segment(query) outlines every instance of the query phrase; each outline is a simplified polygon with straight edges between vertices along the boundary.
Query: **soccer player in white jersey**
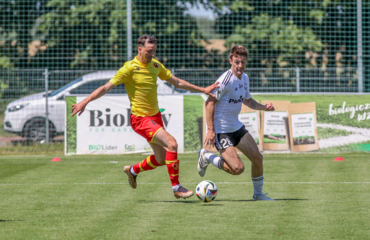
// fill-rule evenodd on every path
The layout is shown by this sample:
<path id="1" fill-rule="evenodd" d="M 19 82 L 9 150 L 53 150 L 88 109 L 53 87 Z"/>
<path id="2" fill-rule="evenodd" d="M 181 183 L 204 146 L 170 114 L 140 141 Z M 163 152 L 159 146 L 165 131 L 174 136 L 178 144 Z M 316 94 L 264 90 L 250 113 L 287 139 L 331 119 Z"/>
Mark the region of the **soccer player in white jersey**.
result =
<path id="1" fill-rule="evenodd" d="M 240 175 L 244 170 L 244 165 L 235 148 L 239 149 L 251 162 L 251 173 L 254 189 L 253 200 L 261 200 L 274 201 L 262 192 L 263 182 L 263 157 L 259 151 L 257 145 L 242 123 L 237 119 L 243 103 L 250 108 L 255 110 L 274 111 L 274 107 L 272 103 L 263 105 L 255 101 L 251 96 L 249 89 L 249 78 L 244 72 L 248 58 L 247 50 L 242 46 L 236 46 L 231 49 L 229 56 L 229 61 L 232 67 L 220 76 L 218 80 L 220 87 L 212 92 L 215 97 L 209 97 L 206 102 L 206 111 L 207 133 L 203 146 L 215 145 L 221 156 L 213 155 L 205 149 L 199 150 L 198 172 L 201 177 L 205 176 L 206 169 L 209 163 L 224 171 L 233 175 Z"/>

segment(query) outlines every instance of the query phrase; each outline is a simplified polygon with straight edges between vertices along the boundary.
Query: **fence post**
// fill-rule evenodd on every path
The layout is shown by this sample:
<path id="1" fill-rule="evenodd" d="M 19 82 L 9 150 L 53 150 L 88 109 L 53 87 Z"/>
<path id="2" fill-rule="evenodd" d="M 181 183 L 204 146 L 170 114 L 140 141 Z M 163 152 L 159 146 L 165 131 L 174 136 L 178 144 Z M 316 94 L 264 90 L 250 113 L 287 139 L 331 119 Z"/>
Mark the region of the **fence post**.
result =
<path id="1" fill-rule="evenodd" d="M 300 70 L 298 66 L 296 69 L 296 92 L 298 92 L 299 94 L 300 90 Z"/>
<path id="2" fill-rule="evenodd" d="M 49 120 L 48 115 L 49 117 L 48 104 L 48 77 L 49 75 L 48 68 L 46 68 L 44 73 L 45 75 L 45 105 L 46 109 L 45 116 L 45 131 L 46 137 L 45 142 L 48 143 L 49 143 Z"/>
<path id="3" fill-rule="evenodd" d="M 127 0 L 126 4 L 127 20 L 127 61 L 131 61 L 132 59 L 132 7 L 131 0 Z"/>
<path id="4" fill-rule="evenodd" d="M 175 90 L 175 86 L 173 85 L 171 85 L 172 89 L 172 94 L 174 94 Z M 172 68 L 171 71 L 172 75 L 175 75 L 175 68 Z"/>
<path id="5" fill-rule="evenodd" d="M 357 52 L 358 72 L 358 92 L 361 93 L 363 92 L 363 69 L 362 42 L 362 0 L 357 0 Z"/>

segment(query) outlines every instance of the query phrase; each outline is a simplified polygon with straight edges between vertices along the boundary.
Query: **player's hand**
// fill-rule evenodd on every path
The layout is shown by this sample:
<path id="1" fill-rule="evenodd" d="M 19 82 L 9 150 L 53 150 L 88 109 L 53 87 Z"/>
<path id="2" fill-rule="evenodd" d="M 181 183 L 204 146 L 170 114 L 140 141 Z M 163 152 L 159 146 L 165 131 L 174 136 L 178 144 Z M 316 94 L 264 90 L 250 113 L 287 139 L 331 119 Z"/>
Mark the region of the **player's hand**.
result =
<path id="1" fill-rule="evenodd" d="M 219 82 L 217 82 L 205 88 L 204 89 L 204 93 L 215 98 L 217 97 L 211 93 L 215 88 L 219 88 L 220 86 L 219 87 Z"/>
<path id="2" fill-rule="evenodd" d="M 215 145 L 215 141 L 216 135 L 214 131 L 212 130 L 208 130 L 207 133 L 206 137 L 203 143 L 204 148 L 208 148 L 213 146 Z"/>
<path id="3" fill-rule="evenodd" d="M 267 102 L 265 111 L 275 111 L 275 109 L 272 103 L 268 103 Z"/>
<path id="4" fill-rule="evenodd" d="M 87 104 L 83 103 L 85 102 L 79 102 L 81 103 L 73 104 L 72 107 L 72 112 L 71 116 L 72 118 L 75 114 L 79 113 L 78 116 L 80 116 L 84 111 Z"/>

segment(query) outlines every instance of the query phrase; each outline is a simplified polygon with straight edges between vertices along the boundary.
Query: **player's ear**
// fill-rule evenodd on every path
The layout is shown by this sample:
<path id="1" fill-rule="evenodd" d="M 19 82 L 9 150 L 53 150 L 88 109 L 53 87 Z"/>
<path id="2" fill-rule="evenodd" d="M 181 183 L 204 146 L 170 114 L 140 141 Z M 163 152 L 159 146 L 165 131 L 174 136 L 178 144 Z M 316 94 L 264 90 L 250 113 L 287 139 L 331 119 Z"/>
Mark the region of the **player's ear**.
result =
<path id="1" fill-rule="evenodd" d="M 233 57 L 229 58 L 229 63 L 232 64 L 232 58 Z"/>

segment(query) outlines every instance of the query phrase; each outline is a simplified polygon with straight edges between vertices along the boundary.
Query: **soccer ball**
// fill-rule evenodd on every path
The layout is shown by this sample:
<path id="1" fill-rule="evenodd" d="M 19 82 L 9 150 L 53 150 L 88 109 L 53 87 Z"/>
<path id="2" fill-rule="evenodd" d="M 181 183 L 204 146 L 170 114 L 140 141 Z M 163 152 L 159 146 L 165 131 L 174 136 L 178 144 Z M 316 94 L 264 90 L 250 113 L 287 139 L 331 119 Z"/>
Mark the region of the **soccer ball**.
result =
<path id="1" fill-rule="evenodd" d="M 216 197 L 218 192 L 218 189 L 214 182 L 208 180 L 204 180 L 197 185 L 196 190 L 196 194 L 199 199 L 204 202 L 209 202 L 213 201 Z"/>

